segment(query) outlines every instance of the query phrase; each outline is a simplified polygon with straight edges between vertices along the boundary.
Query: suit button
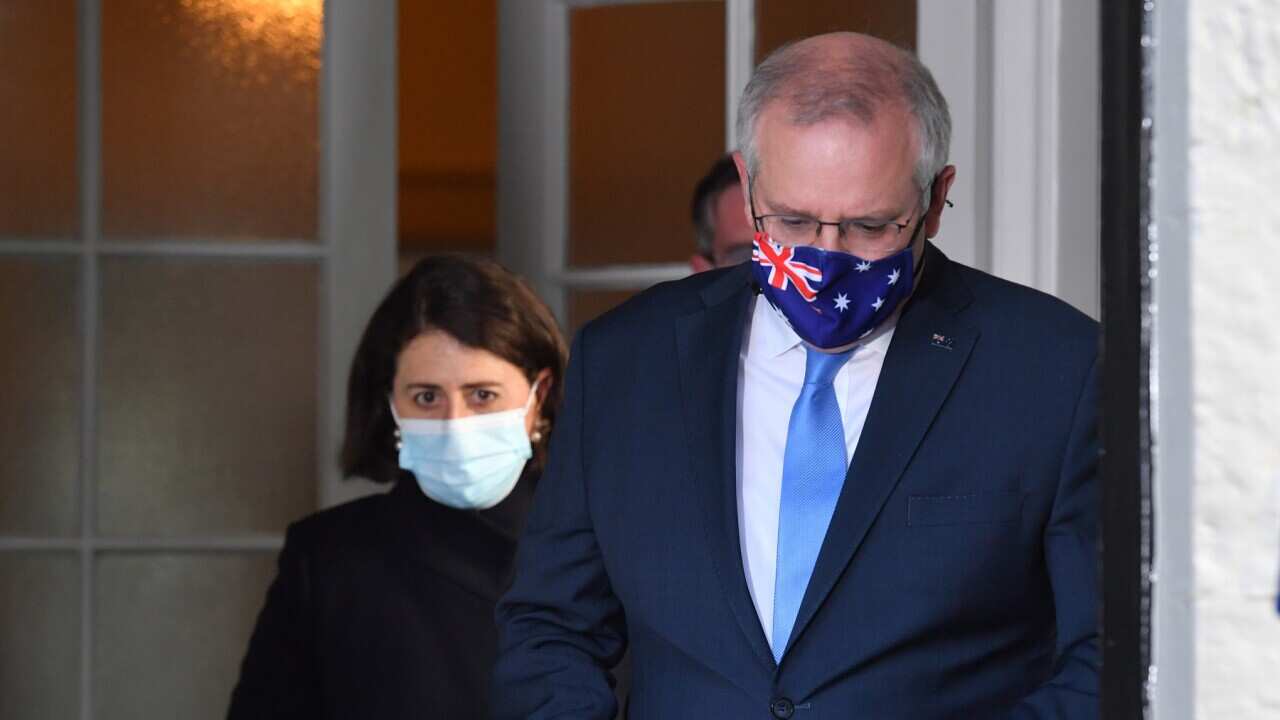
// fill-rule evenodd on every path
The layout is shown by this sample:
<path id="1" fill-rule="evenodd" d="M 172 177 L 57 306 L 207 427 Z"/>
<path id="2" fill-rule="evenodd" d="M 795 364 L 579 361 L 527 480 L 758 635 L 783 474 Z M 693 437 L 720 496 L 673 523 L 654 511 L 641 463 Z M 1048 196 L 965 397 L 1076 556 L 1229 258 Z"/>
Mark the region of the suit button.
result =
<path id="1" fill-rule="evenodd" d="M 786 720 L 790 718 L 794 715 L 795 707 L 792 701 L 784 697 L 773 700 L 770 704 L 770 711 L 773 716 L 781 720 Z"/>

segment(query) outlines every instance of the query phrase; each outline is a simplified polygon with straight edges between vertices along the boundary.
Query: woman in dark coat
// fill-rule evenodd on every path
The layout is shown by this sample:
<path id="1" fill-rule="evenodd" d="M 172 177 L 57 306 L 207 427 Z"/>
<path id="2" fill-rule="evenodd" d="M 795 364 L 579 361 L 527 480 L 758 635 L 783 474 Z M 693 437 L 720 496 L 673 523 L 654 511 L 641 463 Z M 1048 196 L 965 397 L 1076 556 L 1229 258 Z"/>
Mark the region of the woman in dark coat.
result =
<path id="1" fill-rule="evenodd" d="M 425 259 L 397 283 L 373 315 L 358 347 L 349 378 L 346 430 L 341 461 L 344 473 L 395 485 L 387 492 L 316 513 L 289 527 L 278 570 L 255 628 L 231 702 L 229 718 L 482 718 L 486 713 L 487 686 L 496 651 L 493 609 L 509 580 L 516 541 L 523 526 L 558 403 L 567 350 L 551 313 L 525 283 L 492 261 L 452 255 Z"/>

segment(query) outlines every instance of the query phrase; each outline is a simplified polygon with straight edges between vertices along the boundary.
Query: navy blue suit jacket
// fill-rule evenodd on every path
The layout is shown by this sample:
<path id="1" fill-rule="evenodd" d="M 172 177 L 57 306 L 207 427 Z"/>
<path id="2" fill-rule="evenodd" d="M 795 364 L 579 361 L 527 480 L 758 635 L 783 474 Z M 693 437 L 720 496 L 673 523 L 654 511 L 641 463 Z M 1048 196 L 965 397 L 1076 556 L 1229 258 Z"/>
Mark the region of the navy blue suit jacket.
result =
<path id="1" fill-rule="evenodd" d="M 782 661 L 775 665 L 749 594 L 740 553 L 735 478 L 739 354 L 753 288 L 746 265 L 655 287 L 584 328 L 575 341 L 566 383 L 566 401 L 518 556 L 515 583 L 498 607 L 500 651 L 492 703 L 497 718 L 610 718 L 617 712 L 608 671 L 629 645 L 633 670 L 629 718 L 723 718 L 1096 718 L 1098 686 L 1096 530 L 1096 323 L 1054 298 L 951 262 L 930 244 L 920 285 L 900 316 L 857 448 Z"/>

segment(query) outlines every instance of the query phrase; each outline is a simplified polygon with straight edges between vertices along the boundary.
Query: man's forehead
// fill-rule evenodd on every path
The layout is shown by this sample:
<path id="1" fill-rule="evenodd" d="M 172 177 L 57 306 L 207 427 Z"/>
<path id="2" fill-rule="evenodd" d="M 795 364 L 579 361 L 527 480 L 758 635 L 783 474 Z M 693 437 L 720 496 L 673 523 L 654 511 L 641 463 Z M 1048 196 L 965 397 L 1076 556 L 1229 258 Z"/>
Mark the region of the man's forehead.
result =
<path id="1" fill-rule="evenodd" d="M 883 116 L 871 124 L 839 119 L 804 125 L 789 122 L 785 117 L 775 116 L 760 125 L 758 135 L 759 161 L 753 189 L 770 204 L 771 211 L 805 214 L 842 212 L 852 217 L 900 213 L 912 194 L 916 152 L 910 126 Z"/>
<path id="2" fill-rule="evenodd" d="M 835 108 L 821 114 L 797 115 L 789 104 L 781 99 L 767 104 L 760 114 L 755 129 L 756 145 L 762 148 L 777 136 L 792 135 L 827 128 L 844 128 L 860 134 L 874 135 L 881 143 L 910 146 L 914 149 L 917 144 L 916 117 L 903 102 L 887 101 L 877 104 L 870 115 Z"/>

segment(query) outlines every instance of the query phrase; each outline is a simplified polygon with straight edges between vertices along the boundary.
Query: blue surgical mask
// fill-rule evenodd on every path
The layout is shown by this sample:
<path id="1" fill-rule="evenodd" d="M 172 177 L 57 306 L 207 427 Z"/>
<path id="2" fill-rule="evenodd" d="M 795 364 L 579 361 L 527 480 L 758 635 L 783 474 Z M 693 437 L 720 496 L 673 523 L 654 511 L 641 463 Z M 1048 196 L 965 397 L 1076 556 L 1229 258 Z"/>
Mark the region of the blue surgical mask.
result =
<path id="1" fill-rule="evenodd" d="M 392 404 L 391 411 L 399 430 L 399 467 L 413 474 L 424 494 L 439 503 L 458 509 L 486 509 L 497 505 L 511 493 L 533 451 L 524 422 L 536 396 L 536 381 L 524 408 L 447 420 L 399 418 Z"/>

